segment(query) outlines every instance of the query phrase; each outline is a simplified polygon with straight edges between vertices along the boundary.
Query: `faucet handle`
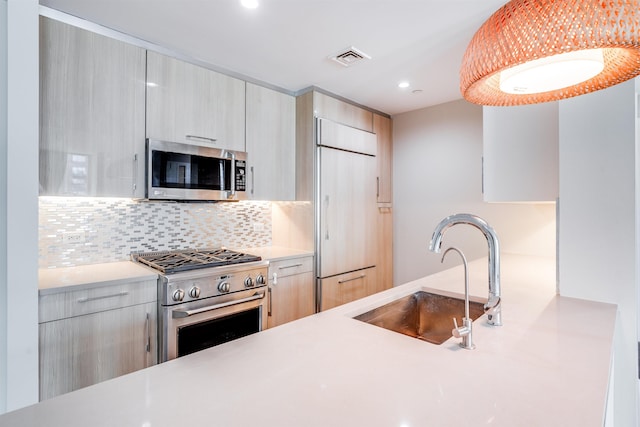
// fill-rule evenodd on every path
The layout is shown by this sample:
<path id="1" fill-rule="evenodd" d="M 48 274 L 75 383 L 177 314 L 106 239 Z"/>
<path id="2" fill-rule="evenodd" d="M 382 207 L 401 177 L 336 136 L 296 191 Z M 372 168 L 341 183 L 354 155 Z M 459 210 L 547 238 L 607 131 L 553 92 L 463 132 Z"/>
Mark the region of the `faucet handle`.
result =
<path id="1" fill-rule="evenodd" d="M 454 329 L 452 329 L 452 335 L 457 338 L 460 338 L 465 336 L 469 334 L 470 330 L 470 329 L 465 323 L 463 318 L 463 326 L 461 327 L 458 326 L 456 318 L 454 316 L 453 321 L 454 325 Z"/>
<path id="2" fill-rule="evenodd" d="M 471 320 L 466 318 L 467 317 L 463 318 L 463 323 L 461 327 L 458 326 L 456 318 L 454 316 L 453 321 L 454 325 L 454 329 L 452 329 L 452 335 L 457 338 L 460 338 L 469 335 L 471 332 Z"/>
<path id="3" fill-rule="evenodd" d="M 475 348 L 472 339 L 472 323 L 471 319 L 465 317 L 462 319 L 463 323 L 463 327 L 458 327 L 457 321 L 455 317 L 453 319 L 454 325 L 454 329 L 452 329 L 452 335 L 457 338 L 462 338 L 462 342 L 458 345 L 463 348 L 471 350 Z"/>

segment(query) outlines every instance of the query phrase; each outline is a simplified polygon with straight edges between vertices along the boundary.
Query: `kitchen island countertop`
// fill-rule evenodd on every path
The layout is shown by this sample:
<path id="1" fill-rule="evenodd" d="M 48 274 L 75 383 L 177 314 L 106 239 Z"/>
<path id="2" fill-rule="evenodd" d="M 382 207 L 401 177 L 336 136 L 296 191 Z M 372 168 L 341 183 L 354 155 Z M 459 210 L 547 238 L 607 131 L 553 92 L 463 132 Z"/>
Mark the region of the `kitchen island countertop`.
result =
<path id="1" fill-rule="evenodd" d="M 151 427 L 174 426 L 382 426 L 405 427 L 438 426 L 602 426 L 606 407 L 617 306 L 557 296 L 555 290 L 555 264 L 552 258 L 502 255 L 502 298 L 504 327 L 489 327 L 484 316 L 474 322 L 475 350 L 461 350 L 455 337 L 438 346 L 351 319 L 356 315 L 422 288 L 461 293 L 465 285 L 461 265 L 337 308 L 184 357 L 58 397 L 0 416 L 0 426 L 122 426 Z M 469 262 L 471 295 L 487 299 L 487 259 Z"/>

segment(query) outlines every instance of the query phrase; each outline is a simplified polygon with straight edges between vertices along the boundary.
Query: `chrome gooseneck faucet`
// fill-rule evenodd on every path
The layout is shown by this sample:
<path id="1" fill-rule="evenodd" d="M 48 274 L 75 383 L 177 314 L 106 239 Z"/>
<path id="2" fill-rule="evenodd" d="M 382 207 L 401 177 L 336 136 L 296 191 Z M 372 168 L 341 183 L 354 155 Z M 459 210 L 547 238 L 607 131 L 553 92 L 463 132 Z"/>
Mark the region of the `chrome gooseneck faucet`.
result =
<path id="1" fill-rule="evenodd" d="M 450 251 L 454 251 L 458 253 L 462 259 L 464 268 L 465 288 L 465 303 L 464 307 L 465 311 L 461 327 L 458 326 L 456 318 L 453 318 L 454 328 L 452 331 L 453 336 L 463 339 L 462 340 L 459 346 L 465 349 L 474 349 L 475 347 L 472 336 L 472 321 L 469 315 L 469 292 L 468 269 L 466 257 L 464 255 L 458 248 L 450 247 L 442 254 L 441 263 L 443 262 L 446 256 Z"/>
<path id="2" fill-rule="evenodd" d="M 498 237 L 493 229 L 486 221 L 479 217 L 471 214 L 462 213 L 449 216 L 443 219 L 436 227 L 433 233 L 431 241 L 429 245 L 429 250 L 436 253 L 440 253 L 443 235 L 451 226 L 459 224 L 466 224 L 471 225 L 479 229 L 484 235 L 488 243 L 489 254 L 488 255 L 488 272 L 489 296 L 484 308 L 488 316 L 488 323 L 492 325 L 498 326 L 502 325 L 501 314 L 500 262 Z"/>

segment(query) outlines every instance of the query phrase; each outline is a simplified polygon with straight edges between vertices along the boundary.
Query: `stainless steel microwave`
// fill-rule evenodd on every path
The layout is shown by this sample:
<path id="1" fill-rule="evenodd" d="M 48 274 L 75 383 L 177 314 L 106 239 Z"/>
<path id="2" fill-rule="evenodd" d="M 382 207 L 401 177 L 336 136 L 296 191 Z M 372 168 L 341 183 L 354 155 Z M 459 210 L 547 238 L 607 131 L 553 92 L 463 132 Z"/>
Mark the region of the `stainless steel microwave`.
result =
<path id="1" fill-rule="evenodd" d="M 150 200 L 216 201 L 234 201 L 246 199 L 246 169 L 247 153 L 204 146 L 147 139 L 146 146 L 146 198 Z"/>

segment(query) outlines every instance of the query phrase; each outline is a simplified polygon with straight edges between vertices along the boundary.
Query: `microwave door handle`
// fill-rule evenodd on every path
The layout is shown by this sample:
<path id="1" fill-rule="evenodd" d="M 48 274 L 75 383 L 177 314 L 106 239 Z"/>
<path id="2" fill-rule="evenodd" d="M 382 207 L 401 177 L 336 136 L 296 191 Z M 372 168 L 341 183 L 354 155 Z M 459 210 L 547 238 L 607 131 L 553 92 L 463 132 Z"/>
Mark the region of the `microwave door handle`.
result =
<path id="1" fill-rule="evenodd" d="M 236 194 L 235 184 L 236 172 L 236 161 L 236 157 L 235 153 L 232 152 L 227 154 L 231 157 L 231 177 L 230 182 L 231 180 L 229 195 L 230 198 L 235 196 Z"/>

